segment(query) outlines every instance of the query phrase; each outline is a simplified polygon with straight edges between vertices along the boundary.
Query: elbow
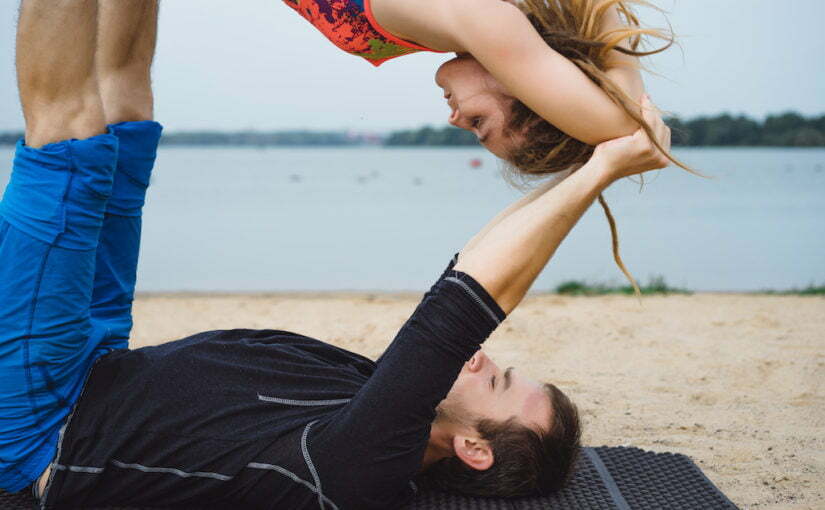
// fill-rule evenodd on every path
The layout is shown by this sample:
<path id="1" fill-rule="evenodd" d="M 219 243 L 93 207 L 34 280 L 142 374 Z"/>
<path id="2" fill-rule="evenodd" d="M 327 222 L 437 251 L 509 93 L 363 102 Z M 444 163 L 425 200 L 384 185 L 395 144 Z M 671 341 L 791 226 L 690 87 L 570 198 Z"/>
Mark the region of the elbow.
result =
<path id="1" fill-rule="evenodd" d="M 609 123 L 610 129 L 606 129 L 602 132 L 588 140 L 582 140 L 585 144 L 596 146 L 604 142 L 615 139 L 633 135 L 640 128 L 640 124 L 624 111 L 620 111 L 620 116 L 613 120 Z"/>
<path id="2" fill-rule="evenodd" d="M 525 294 L 524 286 L 518 283 L 516 278 L 506 276 L 497 266 L 483 263 L 478 263 L 471 257 L 465 257 L 463 252 L 462 257 L 453 269 L 465 273 L 473 278 L 487 293 L 496 303 L 507 316 L 513 311 L 521 301 Z"/>
<path id="3" fill-rule="evenodd" d="M 633 135 L 640 128 L 640 124 L 635 120 L 626 112 L 622 112 L 622 118 L 619 120 L 617 128 L 617 135 L 613 138 L 620 138 L 620 137 Z"/>
<path id="4" fill-rule="evenodd" d="M 511 293 L 505 292 L 493 297 L 506 316 L 509 316 L 522 300 L 525 294 Z"/>
<path id="5" fill-rule="evenodd" d="M 589 144 L 594 145 L 610 140 L 632 135 L 640 128 L 639 122 L 622 106 L 614 102 L 610 117 L 602 124 L 607 127 L 599 138 L 593 136 L 594 140 L 584 142 Z M 638 70 L 619 67 L 607 71 L 608 76 L 618 88 L 622 90 L 627 97 L 639 102 L 644 92 L 644 86 Z M 631 107 L 637 118 L 641 118 L 641 109 L 639 105 L 633 106 L 631 102 Z"/>
<path id="6" fill-rule="evenodd" d="M 524 297 L 524 292 L 520 292 L 514 285 L 508 283 L 492 281 L 486 282 L 482 280 L 476 279 L 488 293 L 489 295 L 496 303 L 507 317 L 515 309 Z"/>
<path id="7" fill-rule="evenodd" d="M 471 277 L 479 284 L 504 312 L 505 314 L 509 314 L 516 305 L 512 303 L 511 290 L 512 286 L 506 277 L 505 279 L 495 264 L 489 264 L 485 260 L 474 257 L 475 254 L 470 250 L 464 249 L 461 253 L 458 263 L 453 268 L 453 270 L 465 273 Z"/>

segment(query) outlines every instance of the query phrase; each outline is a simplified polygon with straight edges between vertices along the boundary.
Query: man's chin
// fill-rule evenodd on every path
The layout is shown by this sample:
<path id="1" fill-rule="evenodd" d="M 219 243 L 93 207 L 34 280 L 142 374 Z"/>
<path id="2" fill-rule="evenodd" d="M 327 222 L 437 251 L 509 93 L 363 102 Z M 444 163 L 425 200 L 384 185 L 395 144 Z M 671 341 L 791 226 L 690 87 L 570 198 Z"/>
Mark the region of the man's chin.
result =
<path id="1" fill-rule="evenodd" d="M 458 425 L 467 426 L 473 426 L 477 420 L 466 408 L 459 403 L 451 401 L 449 397 L 442 401 L 436 408 L 436 417 L 433 423 Z"/>

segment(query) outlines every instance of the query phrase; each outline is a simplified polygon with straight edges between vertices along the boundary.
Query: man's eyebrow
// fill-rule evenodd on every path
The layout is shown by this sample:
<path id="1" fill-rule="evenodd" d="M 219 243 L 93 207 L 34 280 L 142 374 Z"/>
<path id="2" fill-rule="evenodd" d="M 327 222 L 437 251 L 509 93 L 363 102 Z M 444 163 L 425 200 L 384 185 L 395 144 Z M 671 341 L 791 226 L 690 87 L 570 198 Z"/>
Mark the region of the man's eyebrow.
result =
<path id="1" fill-rule="evenodd" d="M 504 377 L 505 382 L 504 387 L 505 392 L 510 387 L 511 381 L 511 373 L 514 368 L 515 367 L 509 367 L 505 370 Z"/>

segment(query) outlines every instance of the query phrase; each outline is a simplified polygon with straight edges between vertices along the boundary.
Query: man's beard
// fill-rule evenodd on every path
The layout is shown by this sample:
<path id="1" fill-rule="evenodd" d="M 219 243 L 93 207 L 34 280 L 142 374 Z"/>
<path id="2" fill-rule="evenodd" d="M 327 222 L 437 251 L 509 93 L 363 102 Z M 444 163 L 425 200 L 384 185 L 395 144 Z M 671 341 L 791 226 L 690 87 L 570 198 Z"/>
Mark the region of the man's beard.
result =
<path id="1" fill-rule="evenodd" d="M 447 425 L 445 424 L 474 427 L 479 418 L 475 416 L 465 408 L 458 398 L 451 398 L 452 395 L 448 395 L 436 408 L 436 417 L 433 424 Z"/>

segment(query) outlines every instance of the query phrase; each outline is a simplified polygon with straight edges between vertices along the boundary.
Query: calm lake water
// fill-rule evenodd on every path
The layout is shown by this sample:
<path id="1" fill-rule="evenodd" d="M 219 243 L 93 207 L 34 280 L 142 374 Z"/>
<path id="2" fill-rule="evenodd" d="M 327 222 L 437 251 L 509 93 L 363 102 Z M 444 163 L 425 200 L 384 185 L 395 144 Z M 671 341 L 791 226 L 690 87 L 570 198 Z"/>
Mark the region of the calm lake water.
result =
<path id="1" fill-rule="evenodd" d="M 139 291 L 425 290 L 457 249 L 495 214 L 521 194 L 504 181 L 495 159 L 480 149 L 396 149 L 360 148 L 162 148 L 145 212 Z M 825 149 L 700 149 L 678 149 L 677 156 L 714 179 L 702 179 L 672 167 L 651 176 L 640 194 L 638 185 L 628 181 L 615 184 L 606 194 L 617 219 L 625 262 L 640 281 L 662 274 L 669 284 L 702 291 L 737 291 L 790 288 L 825 283 Z M 583 217 L 533 288 L 545 291 L 568 279 L 621 283 L 625 280 L 611 260 L 609 228 L 598 204 Z M 12 157 L 11 148 L 0 149 L 0 191 L 6 186 Z M 473 157 L 482 160 L 481 168 L 470 168 Z"/>

